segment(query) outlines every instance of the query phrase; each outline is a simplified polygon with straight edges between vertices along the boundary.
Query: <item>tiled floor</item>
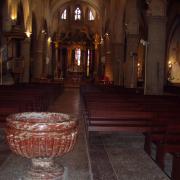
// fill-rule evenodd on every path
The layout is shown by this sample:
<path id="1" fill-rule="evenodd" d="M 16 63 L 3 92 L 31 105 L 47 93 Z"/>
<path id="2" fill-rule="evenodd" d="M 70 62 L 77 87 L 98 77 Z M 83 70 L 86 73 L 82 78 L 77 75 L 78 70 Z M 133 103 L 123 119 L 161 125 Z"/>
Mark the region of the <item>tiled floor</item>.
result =
<path id="1" fill-rule="evenodd" d="M 80 123 L 79 134 L 74 150 L 61 158 L 56 158 L 56 163 L 61 164 L 65 167 L 66 173 L 66 175 L 65 180 L 89 180 L 90 178 L 88 158 L 87 147 L 85 139 L 85 135 L 83 122 L 81 118 L 81 115 L 79 106 L 80 104 L 79 89 L 66 89 L 65 91 L 56 101 L 50 108 L 49 106 L 49 111 L 54 112 L 68 113 L 73 115 L 78 118 Z M 19 180 L 23 177 L 30 165 L 30 160 L 21 157 L 14 154 L 9 151 L 8 146 L 4 144 L 3 133 L 0 137 L 1 137 L 0 146 L 0 180 Z"/>
<path id="2" fill-rule="evenodd" d="M 115 180 L 168 180 L 169 178 L 162 172 L 148 155 L 143 151 L 144 137 L 140 134 L 132 134 L 134 135 L 128 134 L 115 133 L 113 134 L 101 134 L 91 135 L 89 146 L 90 157 L 92 165 L 93 176 L 94 180 L 110 180 L 108 179 Z"/>
<path id="3" fill-rule="evenodd" d="M 56 161 L 59 165 L 60 162 L 66 169 L 67 177 L 66 175 L 66 180 L 135 180 L 167 180 L 169 179 L 156 165 L 146 154 L 143 150 L 143 136 L 139 135 L 119 134 L 91 134 L 87 144 L 84 127 L 84 123 L 81 114 L 79 89 L 73 88 L 72 89 L 68 88 L 64 92 L 49 109 L 49 111 L 66 113 L 70 113 L 78 118 L 80 123 L 79 134 L 77 142 L 73 151 L 61 158 L 57 158 Z M 29 165 L 29 160 L 15 155 L 11 153 L 8 149 L 7 145 L 4 144 L 3 136 L 0 136 L 0 180 L 19 180 L 26 171 Z"/>

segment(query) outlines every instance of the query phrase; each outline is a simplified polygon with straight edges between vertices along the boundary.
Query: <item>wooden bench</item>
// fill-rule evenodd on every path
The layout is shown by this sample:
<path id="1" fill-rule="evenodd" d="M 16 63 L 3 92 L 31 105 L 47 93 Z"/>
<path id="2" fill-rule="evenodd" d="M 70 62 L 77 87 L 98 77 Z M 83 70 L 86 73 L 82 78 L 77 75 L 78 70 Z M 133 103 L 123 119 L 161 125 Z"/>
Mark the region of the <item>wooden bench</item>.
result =
<path id="1" fill-rule="evenodd" d="M 21 112 L 34 111 L 46 111 L 50 103 L 52 103 L 55 98 L 56 98 L 58 94 L 62 92 L 62 88 L 58 85 L 44 84 L 18 84 L 20 85 L 4 86 L 0 86 L 0 102 L 1 100 L 0 109 L 0 126 L 2 127 L 5 122 L 6 118 L 9 114 Z"/>

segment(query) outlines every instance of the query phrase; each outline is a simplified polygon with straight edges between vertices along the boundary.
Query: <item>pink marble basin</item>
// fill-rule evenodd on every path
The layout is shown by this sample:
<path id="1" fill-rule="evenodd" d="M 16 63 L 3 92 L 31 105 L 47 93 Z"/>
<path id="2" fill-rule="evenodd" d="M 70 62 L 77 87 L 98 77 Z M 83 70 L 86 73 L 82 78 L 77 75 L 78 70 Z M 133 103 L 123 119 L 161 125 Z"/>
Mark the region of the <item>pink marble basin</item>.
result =
<path id="1" fill-rule="evenodd" d="M 11 150 L 17 154 L 22 156 L 28 158 L 32 159 L 32 166 L 33 171 L 36 171 L 37 167 L 43 168 L 44 167 L 49 168 L 48 172 L 50 172 L 50 168 L 52 170 L 51 174 L 55 173 L 52 161 L 52 158 L 64 155 L 66 153 L 72 150 L 74 145 L 76 141 L 78 130 L 78 124 L 76 120 L 69 115 L 60 113 L 40 112 L 26 112 L 24 113 L 13 114 L 7 117 L 7 125 L 6 132 L 7 140 Z M 42 176 L 42 177 L 47 176 L 47 174 Z M 35 173 L 33 172 L 31 175 Z"/>

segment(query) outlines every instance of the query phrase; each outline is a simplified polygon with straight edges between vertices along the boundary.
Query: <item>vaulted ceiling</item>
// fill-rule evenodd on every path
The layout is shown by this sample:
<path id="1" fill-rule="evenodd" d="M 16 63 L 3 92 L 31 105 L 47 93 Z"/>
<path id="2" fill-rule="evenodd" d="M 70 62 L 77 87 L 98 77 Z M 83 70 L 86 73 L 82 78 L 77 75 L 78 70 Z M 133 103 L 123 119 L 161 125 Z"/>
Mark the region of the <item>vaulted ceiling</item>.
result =
<path id="1" fill-rule="evenodd" d="M 96 11 L 101 12 L 102 7 L 103 3 L 107 0 L 95 0 L 97 1 L 93 0 L 60 0 L 62 1 L 56 0 L 52 0 L 50 1 L 50 5 L 52 12 L 53 15 L 58 9 L 59 8 L 64 4 L 67 3 L 77 3 L 77 4 L 81 2 L 89 3 L 89 5 L 93 7 Z"/>

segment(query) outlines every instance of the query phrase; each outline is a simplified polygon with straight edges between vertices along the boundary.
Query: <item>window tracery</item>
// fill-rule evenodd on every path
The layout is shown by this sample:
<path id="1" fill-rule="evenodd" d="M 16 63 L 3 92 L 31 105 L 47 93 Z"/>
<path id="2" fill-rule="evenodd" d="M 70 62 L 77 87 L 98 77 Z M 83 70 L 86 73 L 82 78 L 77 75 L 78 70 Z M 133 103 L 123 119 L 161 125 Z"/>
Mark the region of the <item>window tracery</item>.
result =
<path id="1" fill-rule="evenodd" d="M 89 12 L 89 18 L 88 16 L 89 21 L 91 21 L 95 20 L 95 18 L 91 10 Z"/>
<path id="2" fill-rule="evenodd" d="M 77 20 L 81 20 L 81 11 L 79 7 L 77 7 L 74 12 L 75 14 L 74 19 Z"/>
<path id="3" fill-rule="evenodd" d="M 66 20 L 67 18 L 67 9 L 65 9 L 62 14 L 61 17 L 62 20 Z"/>
<path id="4" fill-rule="evenodd" d="M 81 62 L 81 49 L 80 48 L 76 48 L 75 51 L 75 64 L 79 66 L 80 66 Z"/>

